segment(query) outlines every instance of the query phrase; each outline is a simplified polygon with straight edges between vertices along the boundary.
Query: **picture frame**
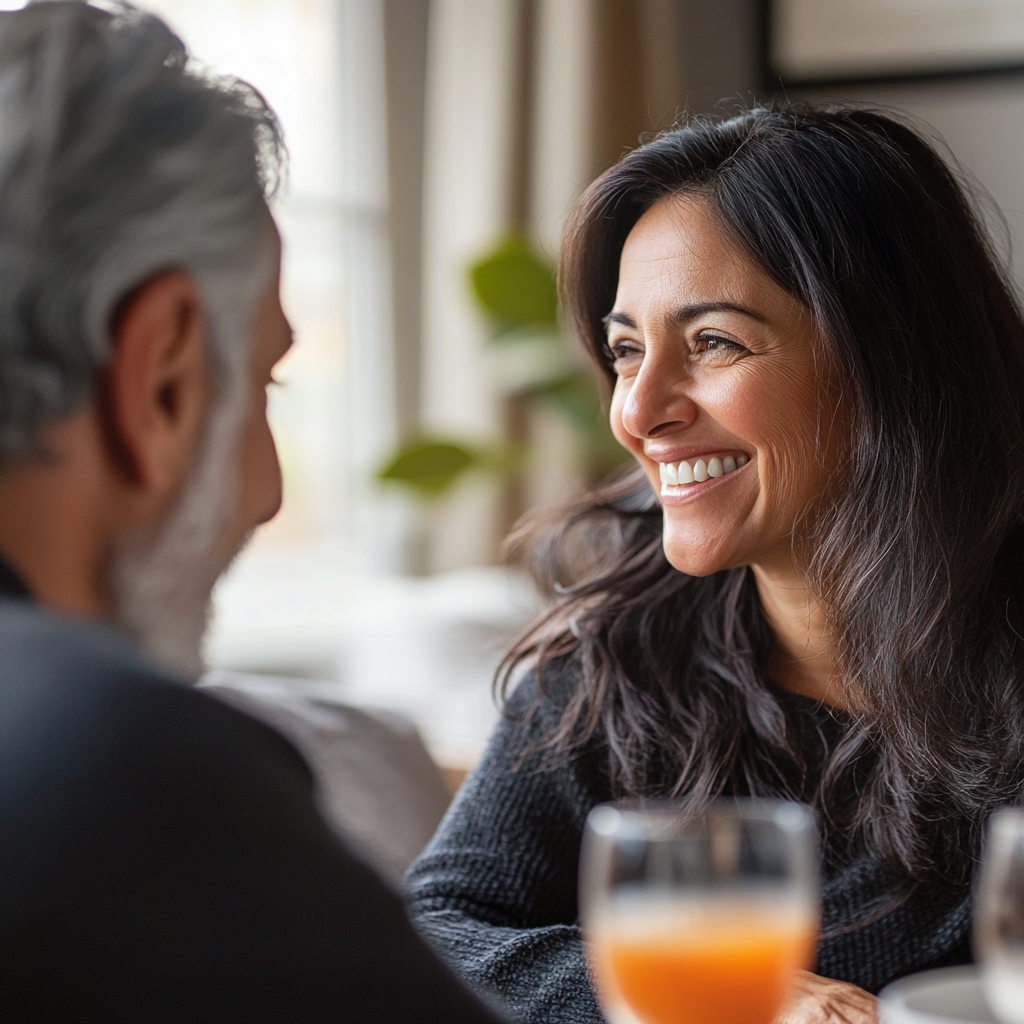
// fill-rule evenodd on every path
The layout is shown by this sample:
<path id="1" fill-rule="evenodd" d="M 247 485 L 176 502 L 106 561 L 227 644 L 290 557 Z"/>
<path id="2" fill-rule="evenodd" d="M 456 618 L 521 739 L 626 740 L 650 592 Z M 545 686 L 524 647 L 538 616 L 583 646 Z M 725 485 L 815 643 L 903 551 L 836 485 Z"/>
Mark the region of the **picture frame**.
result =
<path id="1" fill-rule="evenodd" d="M 956 76 L 983 73 L 1024 71 L 1024 0 L 767 0 L 766 61 L 769 79 L 786 84 L 814 85 L 839 82 Z"/>

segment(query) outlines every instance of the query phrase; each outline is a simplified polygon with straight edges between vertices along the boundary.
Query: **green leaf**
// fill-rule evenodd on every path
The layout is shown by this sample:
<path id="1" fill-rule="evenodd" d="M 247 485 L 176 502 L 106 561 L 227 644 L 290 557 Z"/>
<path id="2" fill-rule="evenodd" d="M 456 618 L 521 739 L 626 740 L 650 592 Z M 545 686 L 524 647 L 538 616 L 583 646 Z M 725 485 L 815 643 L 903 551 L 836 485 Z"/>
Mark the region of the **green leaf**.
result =
<path id="1" fill-rule="evenodd" d="M 479 450 L 479 467 L 483 470 L 498 476 L 512 476 L 521 472 L 529 455 L 529 449 L 523 445 L 501 444 L 495 444 Z"/>
<path id="2" fill-rule="evenodd" d="M 461 475 L 480 464 L 479 453 L 459 442 L 420 437 L 413 439 L 402 446 L 377 473 L 378 480 L 405 484 L 425 498 L 437 498 L 450 488 Z"/>
<path id="3" fill-rule="evenodd" d="M 557 293 L 553 268 L 541 259 L 519 234 L 513 233 L 505 238 L 496 248 L 472 265 L 469 272 L 472 290 L 479 303 L 498 323 L 501 329 L 508 329 L 528 324 L 555 324 L 557 320 Z"/>
<path id="4" fill-rule="evenodd" d="M 553 382 L 560 380 L 573 370 L 573 362 L 564 340 L 558 331 L 549 326 L 532 325 L 517 328 L 498 337 L 486 350 L 488 371 L 495 388 L 503 394 L 532 394 Z"/>
<path id="5" fill-rule="evenodd" d="M 478 447 L 447 439 L 419 436 L 409 440 L 399 448 L 376 474 L 377 480 L 403 485 L 425 499 L 436 499 L 447 493 L 465 473 L 476 470 L 499 476 L 509 476 L 521 471 L 527 452 L 520 446 L 495 444 Z"/>
<path id="6" fill-rule="evenodd" d="M 606 429 L 603 412 L 593 382 L 586 372 L 573 372 L 546 383 L 532 390 L 531 394 L 548 401 L 567 417 L 572 423 L 582 430 L 589 431 L 598 427 Z"/>
<path id="7" fill-rule="evenodd" d="M 531 393 L 536 398 L 547 402 L 561 413 L 573 424 L 582 442 L 586 461 L 592 476 L 598 478 L 628 459 L 628 455 L 611 433 L 605 411 L 602 407 L 592 378 L 586 371 L 576 371 L 534 389 Z"/>

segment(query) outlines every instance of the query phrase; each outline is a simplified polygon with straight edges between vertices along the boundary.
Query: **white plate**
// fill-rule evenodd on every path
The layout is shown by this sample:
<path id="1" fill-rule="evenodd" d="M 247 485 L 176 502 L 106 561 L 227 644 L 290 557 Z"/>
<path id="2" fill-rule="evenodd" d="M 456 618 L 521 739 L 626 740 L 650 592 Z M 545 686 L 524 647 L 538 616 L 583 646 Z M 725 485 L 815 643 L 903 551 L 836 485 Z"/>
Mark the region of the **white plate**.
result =
<path id="1" fill-rule="evenodd" d="M 939 969 L 920 973 L 906 977 L 888 986 L 880 994 L 882 1024 L 999 1024 L 983 997 L 979 970 L 972 966 Z"/>

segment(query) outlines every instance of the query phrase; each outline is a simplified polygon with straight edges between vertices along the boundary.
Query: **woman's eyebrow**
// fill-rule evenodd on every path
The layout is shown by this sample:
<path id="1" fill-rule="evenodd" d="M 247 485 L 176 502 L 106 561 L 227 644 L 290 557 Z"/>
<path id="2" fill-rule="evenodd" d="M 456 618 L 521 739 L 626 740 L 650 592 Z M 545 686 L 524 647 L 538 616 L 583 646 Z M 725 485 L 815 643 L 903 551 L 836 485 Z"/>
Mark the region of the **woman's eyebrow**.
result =
<path id="1" fill-rule="evenodd" d="M 740 314 L 762 323 L 767 322 L 767 317 L 750 309 L 728 301 L 709 301 L 679 307 L 666 317 L 666 322 L 673 326 L 682 326 L 703 315 L 710 313 L 732 312 Z M 601 319 L 606 329 L 612 324 L 619 324 L 632 329 L 638 328 L 635 319 L 627 313 L 612 312 Z"/>
<path id="2" fill-rule="evenodd" d="M 612 324 L 619 324 L 632 329 L 636 329 L 636 323 L 632 317 L 627 314 L 623 313 L 612 312 L 602 318 L 602 322 L 606 330 Z"/>
<path id="3" fill-rule="evenodd" d="M 741 314 L 762 323 L 767 321 L 767 317 L 750 309 L 728 301 L 710 301 L 680 307 L 666 318 L 667 322 L 674 325 L 683 325 L 707 313 L 714 313 L 729 312 Z"/>

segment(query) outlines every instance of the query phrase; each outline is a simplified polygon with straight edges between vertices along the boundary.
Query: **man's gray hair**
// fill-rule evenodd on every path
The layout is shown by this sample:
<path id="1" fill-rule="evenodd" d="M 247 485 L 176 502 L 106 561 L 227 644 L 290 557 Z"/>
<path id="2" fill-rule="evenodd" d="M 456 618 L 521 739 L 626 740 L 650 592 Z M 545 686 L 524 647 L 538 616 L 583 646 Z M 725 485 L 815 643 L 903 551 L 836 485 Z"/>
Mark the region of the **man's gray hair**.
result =
<path id="1" fill-rule="evenodd" d="M 159 19 L 120 2 L 99 8 L 78 0 L 43 0 L 18 11 L 0 13 L 0 466 L 16 457 L 38 452 L 41 428 L 73 413 L 90 398 L 110 354 L 112 324 L 121 306 L 136 288 L 161 271 L 177 268 L 194 277 L 204 297 L 210 362 L 218 385 L 233 390 L 248 364 L 246 341 L 259 294 L 269 281 L 273 263 L 273 237 L 266 203 L 279 177 L 284 148 L 276 118 L 257 91 L 234 79 L 209 77 L 194 67 L 182 42 Z"/>

